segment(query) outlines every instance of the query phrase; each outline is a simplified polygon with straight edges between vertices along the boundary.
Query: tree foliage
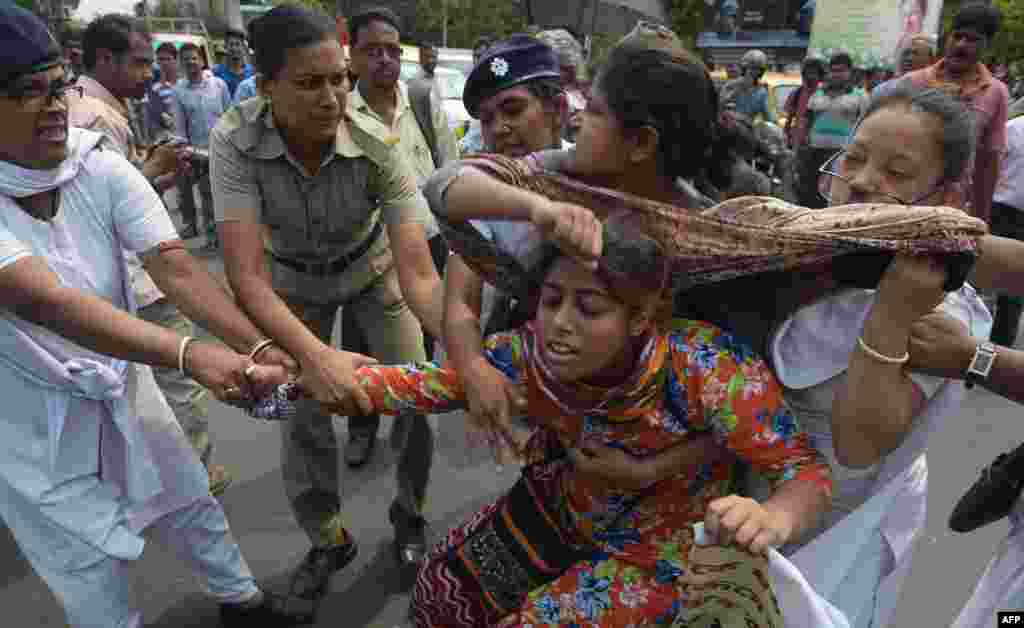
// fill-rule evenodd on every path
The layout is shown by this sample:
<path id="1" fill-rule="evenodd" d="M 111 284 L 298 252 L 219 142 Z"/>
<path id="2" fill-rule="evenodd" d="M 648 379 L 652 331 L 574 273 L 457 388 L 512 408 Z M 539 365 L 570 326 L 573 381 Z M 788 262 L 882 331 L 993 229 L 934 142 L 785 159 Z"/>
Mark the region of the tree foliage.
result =
<path id="1" fill-rule="evenodd" d="M 444 29 L 444 19 L 445 13 L 443 3 L 447 3 L 447 46 L 455 48 L 471 48 L 479 36 L 484 35 L 499 38 L 524 31 L 527 25 L 524 11 L 520 3 L 506 0 L 417 0 L 416 5 L 415 29 L 419 38 L 429 37 L 441 44 L 441 35 Z"/>
<path id="2" fill-rule="evenodd" d="M 326 3 L 319 0 L 273 0 L 273 5 L 300 5 L 312 10 L 317 11 L 329 15 L 333 15 L 333 2 Z"/>
<path id="3" fill-rule="evenodd" d="M 705 0 L 669 0 L 668 5 L 669 24 L 686 46 L 692 49 L 695 45 L 698 33 L 704 30 Z"/>
<path id="4" fill-rule="evenodd" d="M 153 10 L 152 14 L 154 17 L 165 18 L 173 18 L 182 17 L 182 12 L 179 3 L 175 0 L 158 0 Z"/>
<path id="5" fill-rule="evenodd" d="M 993 0 L 993 4 L 999 8 L 1002 14 L 1001 28 L 986 52 L 984 61 L 993 61 L 1010 63 L 1024 60 L 1024 4 L 1019 0 Z M 954 16 L 961 6 L 979 0 L 945 0 L 943 7 L 942 26 L 942 32 L 947 33 L 951 30 L 952 22 Z"/>

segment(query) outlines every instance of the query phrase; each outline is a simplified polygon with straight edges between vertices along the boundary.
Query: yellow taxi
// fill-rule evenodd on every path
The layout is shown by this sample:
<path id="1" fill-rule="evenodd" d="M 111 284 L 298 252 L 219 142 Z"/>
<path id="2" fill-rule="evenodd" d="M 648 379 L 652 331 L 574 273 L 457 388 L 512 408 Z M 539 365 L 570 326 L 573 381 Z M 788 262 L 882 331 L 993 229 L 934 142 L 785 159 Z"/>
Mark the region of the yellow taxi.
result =
<path id="1" fill-rule="evenodd" d="M 792 73 L 768 72 L 761 78 L 761 83 L 767 87 L 769 98 L 768 106 L 777 123 L 781 128 L 785 126 L 786 118 L 783 108 L 787 99 L 792 92 L 801 85 L 801 75 Z M 729 80 L 724 70 L 717 70 L 710 75 L 719 89 Z"/>

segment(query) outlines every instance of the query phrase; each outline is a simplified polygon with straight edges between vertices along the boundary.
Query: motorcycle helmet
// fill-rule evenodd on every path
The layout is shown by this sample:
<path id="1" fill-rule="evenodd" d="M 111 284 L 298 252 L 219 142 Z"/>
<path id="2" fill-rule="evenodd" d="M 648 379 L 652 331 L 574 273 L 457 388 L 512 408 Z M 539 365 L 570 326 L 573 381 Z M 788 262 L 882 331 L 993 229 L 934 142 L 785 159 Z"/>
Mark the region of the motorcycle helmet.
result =
<path id="1" fill-rule="evenodd" d="M 810 68 L 814 68 L 818 70 L 823 77 L 827 70 L 827 64 L 826 60 L 823 56 L 816 54 L 809 54 L 803 61 L 801 65 L 801 72 L 805 71 Z"/>
<path id="2" fill-rule="evenodd" d="M 768 57 L 763 51 L 754 49 L 747 52 L 742 56 L 740 64 L 742 72 L 752 71 L 758 79 L 766 72 L 768 64 Z"/>

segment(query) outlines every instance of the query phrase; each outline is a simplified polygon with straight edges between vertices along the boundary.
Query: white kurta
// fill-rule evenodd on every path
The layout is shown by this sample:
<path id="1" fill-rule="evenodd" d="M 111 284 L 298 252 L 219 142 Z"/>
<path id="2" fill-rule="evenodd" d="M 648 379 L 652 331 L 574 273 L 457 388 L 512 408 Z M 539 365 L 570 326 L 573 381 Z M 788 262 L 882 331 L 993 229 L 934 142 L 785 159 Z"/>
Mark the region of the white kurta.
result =
<path id="1" fill-rule="evenodd" d="M 803 308 L 783 324 L 772 340 L 771 350 L 776 374 L 787 389 L 787 398 L 803 427 L 812 435 L 813 445 L 830 458 L 835 486 L 834 505 L 821 532 L 859 510 L 868 499 L 884 491 L 893 495 L 892 505 L 879 522 L 874 535 L 856 549 L 856 559 L 844 574 L 830 568 L 838 555 L 849 555 L 855 549 L 845 545 L 830 551 L 815 543 L 801 548 L 786 548 L 791 560 L 808 577 L 813 588 L 831 595 L 830 601 L 849 618 L 851 626 L 884 628 L 890 621 L 911 562 L 913 544 L 925 524 L 927 489 L 927 466 L 925 456 L 928 436 L 959 408 L 965 394 L 962 382 L 913 376 L 928 399 L 913 428 L 901 446 L 876 465 L 865 469 L 848 469 L 839 464 L 832 449 L 830 420 L 834 387 L 843 375 L 874 300 L 874 291 L 851 290 Z M 940 308 L 966 325 L 974 337 L 987 339 L 993 318 L 971 286 L 948 295 Z M 820 575 L 828 578 L 829 582 L 814 581 Z"/>
<path id="2" fill-rule="evenodd" d="M 1010 528 L 1007 536 L 996 549 L 995 553 L 979 581 L 971 597 L 961 611 L 952 628 L 987 628 L 994 625 L 997 610 L 1024 610 L 1024 501 L 1018 500 L 1009 516 Z"/>
<path id="3" fill-rule="evenodd" d="M 135 366 L 89 351 L 7 312 L 0 312 L 0 389 L 6 410 L 0 410 L 0 512 L 25 552 L 44 558 L 52 568 L 80 569 L 108 557 L 137 558 L 144 547 L 140 532 L 153 521 L 208 494 L 207 478 L 157 388 L 148 367 Z M 5 162 L 0 183 L 0 269 L 30 255 L 43 259 L 64 285 L 99 297 L 126 311 L 133 309 L 122 249 L 139 254 L 178 236 L 161 202 L 137 169 L 114 151 L 97 148 L 101 135 L 71 128 L 69 138 L 70 156 L 60 170 L 61 206 L 52 221 L 38 221 L 16 206 L 10 197 L 33 187 L 19 182 L 45 178 L 46 173 L 23 171 Z"/>

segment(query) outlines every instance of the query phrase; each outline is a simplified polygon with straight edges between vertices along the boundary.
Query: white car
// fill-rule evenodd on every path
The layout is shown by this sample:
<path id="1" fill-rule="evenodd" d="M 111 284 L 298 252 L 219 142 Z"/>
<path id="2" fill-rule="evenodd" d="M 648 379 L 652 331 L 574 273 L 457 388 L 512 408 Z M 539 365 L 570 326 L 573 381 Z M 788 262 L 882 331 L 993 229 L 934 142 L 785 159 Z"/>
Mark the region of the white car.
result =
<path id="1" fill-rule="evenodd" d="M 467 76 L 470 74 L 474 66 L 473 59 L 473 51 L 470 49 L 448 48 L 438 48 L 438 66 L 455 69 L 461 71 Z"/>
<path id="2" fill-rule="evenodd" d="M 461 71 L 451 68 L 438 66 L 435 70 L 435 79 L 441 99 L 441 105 L 448 118 L 449 126 L 455 134 L 457 139 L 461 138 L 468 127 L 471 117 L 465 107 L 462 98 L 467 76 Z M 400 75 L 402 80 L 408 81 L 414 78 L 421 71 L 418 63 L 403 61 L 401 65 Z"/>

